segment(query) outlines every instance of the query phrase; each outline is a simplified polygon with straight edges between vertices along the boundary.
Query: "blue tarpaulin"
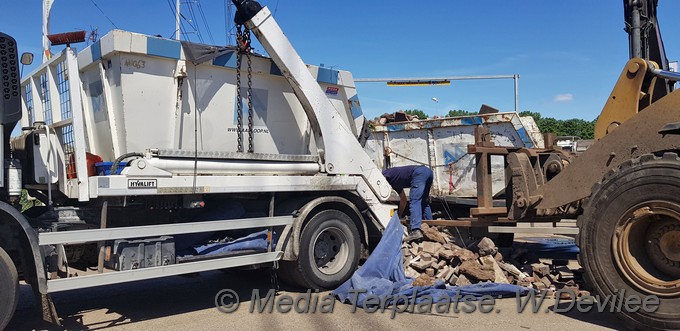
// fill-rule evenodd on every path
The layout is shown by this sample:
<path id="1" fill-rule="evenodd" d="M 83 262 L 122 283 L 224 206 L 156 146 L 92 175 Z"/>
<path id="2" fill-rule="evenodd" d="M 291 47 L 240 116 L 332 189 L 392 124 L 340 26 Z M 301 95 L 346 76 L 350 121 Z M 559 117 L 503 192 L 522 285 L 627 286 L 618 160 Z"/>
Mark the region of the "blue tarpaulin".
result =
<path id="1" fill-rule="evenodd" d="M 267 238 L 267 234 L 268 230 L 263 230 L 229 242 L 212 243 L 200 246 L 194 248 L 197 255 L 210 255 L 236 251 L 251 250 L 262 252 L 266 252 L 268 247 Z"/>
<path id="2" fill-rule="evenodd" d="M 579 253 L 579 249 L 573 238 L 564 237 L 560 236 L 558 237 L 552 236 L 554 237 L 522 237 L 519 241 L 515 243 L 516 247 L 526 249 L 539 257 L 570 259 L 576 259 L 577 254 Z"/>
<path id="3" fill-rule="evenodd" d="M 217 255 L 230 252 L 243 251 L 249 251 L 266 252 L 268 248 L 267 235 L 268 230 L 253 229 L 250 231 L 257 231 L 246 235 L 247 232 L 241 231 L 235 234 L 240 237 L 234 240 L 224 237 L 225 233 L 211 232 L 179 235 L 175 237 L 176 248 L 179 256 L 185 257 L 201 255 Z M 225 220 L 242 218 L 246 213 L 245 209 L 240 203 L 232 201 L 224 201 L 217 205 L 206 209 L 200 215 L 200 220 L 205 221 Z M 273 231 L 272 246 L 275 247 L 278 236 L 277 231 Z M 221 238 L 220 242 L 209 242 L 211 239 Z M 229 232 L 230 236 L 235 233 Z"/>
<path id="4" fill-rule="evenodd" d="M 414 279 L 405 277 L 403 266 L 403 259 L 401 249 L 403 233 L 403 228 L 396 214 L 391 220 L 384 232 L 381 240 L 364 264 L 355 272 L 353 276 L 333 292 L 341 301 L 359 306 L 364 306 L 364 301 L 367 296 L 390 297 L 407 297 L 410 304 L 414 298 L 416 304 L 426 297 L 436 302 L 448 298 L 460 297 L 468 295 L 479 298 L 485 295 L 489 295 L 495 298 L 528 294 L 531 289 L 509 284 L 484 283 L 465 286 L 447 286 L 440 280 L 433 286 L 414 287 L 412 284 Z"/>

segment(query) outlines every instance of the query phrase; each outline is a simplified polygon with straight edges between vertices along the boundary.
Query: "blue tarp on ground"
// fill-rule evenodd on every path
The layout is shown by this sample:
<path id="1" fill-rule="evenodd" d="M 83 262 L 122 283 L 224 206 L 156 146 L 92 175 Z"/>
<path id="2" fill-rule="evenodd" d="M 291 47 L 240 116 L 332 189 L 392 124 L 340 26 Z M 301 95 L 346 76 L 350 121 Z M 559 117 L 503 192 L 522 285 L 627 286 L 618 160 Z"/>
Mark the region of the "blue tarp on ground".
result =
<path id="1" fill-rule="evenodd" d="M 486 295 L 490 295 L 496 298 L 502 297 L 516 296 L 518 292 L 522 295 L 527 294 L 531 289 L 508 284 L 487 283 L 464 286 L 446 286 L 442 281 L 438 281 L 434 286 L 416 287 L 412 285 L 413 279 L 405 277 L 403 266 L 403 259 L 401 249 L 403 233 L 403 228 L 396 214 L 389 223 L 380 242 L 360 269 L 355 272 L 353 276 L 333 292 L 341 301 L 364 307 L 364 301 L 368 295 L 374 295 L 380 297 L 407 297 L 412 304 L 414 289 L 416 293 L 415 298 L 416 304 L 426 297 L 436 302 L 448 298 L 460 297 L 468 295 L 479 297 Z"/>
<path id="2" fill-rule="evenodd" d="M 559 258 L 570 259 L 575 259 L 579 251 L 579 249 L 573 238 L 559 237 L 522 237 L 520 241 L 515 243 L 516 247 L 524 248 L 532 252 L 539 257 Z"/>

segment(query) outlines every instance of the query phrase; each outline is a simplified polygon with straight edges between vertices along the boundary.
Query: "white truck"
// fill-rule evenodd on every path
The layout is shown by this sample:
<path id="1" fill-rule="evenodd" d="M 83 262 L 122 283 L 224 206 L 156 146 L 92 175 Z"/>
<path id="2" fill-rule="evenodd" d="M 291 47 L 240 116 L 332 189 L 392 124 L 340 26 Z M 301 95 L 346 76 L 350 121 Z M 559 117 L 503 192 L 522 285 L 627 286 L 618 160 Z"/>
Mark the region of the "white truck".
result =
<path id="1" fill-rule="evenodd" d="M 363 251 L 376 244 L 393 208 L 385 203 L 392 191 L 379 169 L 363 150 L 367 129 L 350 72 L 305 65 L 267 9 L 252 1 L 237 2 L 237 22 L 246 26 L 240 48 L 200 45 L 115 30 L 77 54 L 70 45 L 19 82 L 17 42 L 8 35 L 0 34 L 2 100 L 0 106 L 4 167 L 0 167 L 0 302 L 0 330 L 6 326 L 15 311 L 20 279 L 31 285 L 42 302 L 43 319 L 58 323 L 57 313 L 49 298 L 51 293 L 132 281 L 249 265 L 280 264 L 280 275 L 304 287 L 326 289 L 335 287 L 352 275 Z M 20 212 L 19 203 L 23 189 L 45 205 Z M 271 58 L 252 54 L 246 41 L 252 30 Z M 19 122 L 23 133 L 10 141 L 10 133 Z M 246 241 L 224 239 L 245 237 Z"/>

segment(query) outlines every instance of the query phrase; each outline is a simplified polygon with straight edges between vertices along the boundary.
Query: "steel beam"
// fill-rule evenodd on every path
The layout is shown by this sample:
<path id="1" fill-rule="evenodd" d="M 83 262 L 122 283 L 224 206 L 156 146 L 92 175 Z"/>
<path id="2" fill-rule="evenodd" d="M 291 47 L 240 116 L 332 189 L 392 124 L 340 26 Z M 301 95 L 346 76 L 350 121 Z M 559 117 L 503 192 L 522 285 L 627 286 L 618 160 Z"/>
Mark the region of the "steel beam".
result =
<path id="1" fill-rule="evenodd" d="M 76 277 L 51 280 L 48 281 L 48 293 L 52 293 L 85 288 L 129 282 L 184 274 L 250 265 L 277 261 L 283 256 L 283 252 L 272 252 L 209 260 L 158 267 L 147 268 Z"/>
<path id="2" fill-rule="evenodd" d="M 516 233 L 539 234 L 555 234 L 570 235 L 574 235 L 579 233 L 578 227 L 520 227 L 498 226 L 489 226 L 487 230 L 491 233 Z"/>
<path id="3" fill-rule="evenodd" d="M 276 226 L 280 226 L 292 224 L 293 220 L 293 216 L 279 216 L 273 217 L 226 220 L 183 223 L 114 228 L 70 231 L 53 232 L 39 233 L 39 245 L 64 244 L 76 244 L 109 240 L 131 238 L 156 237 L 160 236 L 230 230 Z"/>

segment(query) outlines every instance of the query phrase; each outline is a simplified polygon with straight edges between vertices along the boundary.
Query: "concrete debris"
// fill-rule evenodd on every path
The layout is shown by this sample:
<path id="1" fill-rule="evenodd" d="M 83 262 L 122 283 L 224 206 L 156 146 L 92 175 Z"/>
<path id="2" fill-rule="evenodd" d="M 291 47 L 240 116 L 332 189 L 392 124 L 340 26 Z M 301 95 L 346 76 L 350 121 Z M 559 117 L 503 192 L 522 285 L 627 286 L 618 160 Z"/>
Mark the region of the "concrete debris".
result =
<path id="1" fill-rule="evenodd" d="M 419 243 L 404 244 L 401 249 L 404 259 L 405 276 L 414 279 L 414 286 L 424 286 L 433 285 L 436 280 L 440 280 L 449 285 L 462 286 L 482 282 L 491 282 L 517 285 L 537 289 L 543 296 L 552 297 L 558 294 L 567 299 L 585 295 L 589 292 L 581 290 L 575 281 L 580 279 L 581 274 L 579 270 L 573 270 L 566 266 L 565 260 L 556 260 L 554 264 L 549 260 L 541 262 L 532 252 L 520 246 L 516 247 L 504 247 L 499 249 L 491 239 L 485 238 L 465 248 L 454 244 L 452 236 L 447 230 L 443 231 L 436 227 L 423 224 L 424 240 Z"/>
<path id="2" fill-rule="evenodd" d="M 580 291 L 579 287 L 574 285 L 573 286 L 565 285 L 560 291 L 560 299 L 567 299 L 574 300 L 577 298 Z"/>
<path id="3" fill-rule="evenodd" d="M 441 247 L 442 246 L 440 243 L 436 242 L 424 241 L 422 244 L 423 251 L 431 255 L 436 255 L 438 251 Z"/>
<path id="4" fill-rule="evenodd" d="M 371 121 L 371 124 L 376 125 L 384 125 L 388 123 L 398 122 L 415 121 L 421 120 L 418 116 L 408 114 L 401 110 L 391 114 L 387 113 L 383 114 Z"/>
<path id="5" fill-rule="evenodd" d="M 527 277 L 523 277 L 522 273 L 523 274 L 518 268 L 511 264 L 509 264 L 502 262 L 497 262 L 500 268 L 516 277 L 522 279 Z"/>
<path id="6" fill-rule="evenodd" d="M 480 265 L 477 261 L 473 260 L 469 260 L 462 263 L 460 267 L 460 272 L 468 277 L 469 279 L 483 282 L 488 281 L 494 281 L 494 273 L 488 270 L 483 269 L 482 265 Z"/>
<path id="7" fill-rule="evenodd" d="M 433 286 L 435 283 L 435 278 L 431 277 L 426 274 L 421 274 L 420 276 L 416 278 L 412 284 L 414 286 Z"/>
<path id="8" fill-rule="evenodd" d="M 481 256 L 494 255 L 498 252 L 498 248 L 496 247 L 494 242 L 490 239 L 486 237 L 483 237 L 477 245 L 478 251 L 479 249 L 479 255 Z"/>
<path id="9" fill-rule="evenodd" d="M 449 244 L 450 240 L 446 234 L 441 232 L 434 227 L 431 227 L 426 224 L 422 224 L 421 229 L 425 237 L 428 241 L 431 241 L 439 243 L 443 245 L 445 244 Z"/>
<path id="10" fill-rule="evenodd" d="M 509 284 L 509 282 L 506 276 L 504 271 L 501 269 L 496 260 L 492 257 L 487 255 L 487 256 L 480 257 L 480 261 L 483 263 L 481 264 L 487 266 L 491 266 L 491 267 L 494 272 L 494 282 L 496 283 L 505 284 Z"/>
<path id="11" fill-rule="evenodd" d="M 542 263 L 535 263 L 531 265 L 532 271 L 534 274 L 538 275 L 537 279 L 538 278 L 544 277 L 550 274 L 550 268 L 549 266 Z"/>
<path id="12" fill-rule="evenodd" d="M 438 255 L 440 259 L 449 261 L 453 259 L 455 256 L 453 251 L 448 249 L 443 249 L 441 250 L 440 250 Z"/>
<path id="13" fill-rule="evenodd" d="M 411 278 L 416 278 L 420 276 L 420 273 L 411 267 L 410 266 L 405 268 L 405 276 Z"/>
<path id="14" fill-rule="evenodd" d="M 574 274 L 568 267 L 564 266 L 559 266 L 561 267 L 556 268 L 558 275 L 560 281 L 564 281 L 564 282 L 575 279 L 574 278 Z"/>
<path id="15" fill-rule="evenodd" d="M 544 287 L 548 288 L 550 287 L 552 283 L 547 277 L 543 277 L 542 279 L 541 277 L 541 282 L 546 286 Z"/>
<path id="16" fill-rule="evenodd" d="M 446 265 L 447 267 L 447 261 L 443 260 L 440 260 L 438 264 L 436 265 L 437 267 L 437 269 L 441 269 L 445 267 Z"/>
<path id="17" fill-rule="evenodd" d="M 454 260 L 457 259 L 460 263 L 470 260 L 474 260 L 478 257 L 471 251 L 463 248 L 460 248 L 453 251 L 454 256 Z"/>
<path id="18" fill-rule="evenodd" d="M 454 285 L 459 286 L 463 286 L 472 284 L 468 278 L 464 275 L 460 274 Z"/>
<path id="19" fill-rule="evenodd" d="M 540 282 L 533 282 L 533 287 L 540 291 L 542 291 L 546 289 L 546 287 L 544 283 Z"/>

